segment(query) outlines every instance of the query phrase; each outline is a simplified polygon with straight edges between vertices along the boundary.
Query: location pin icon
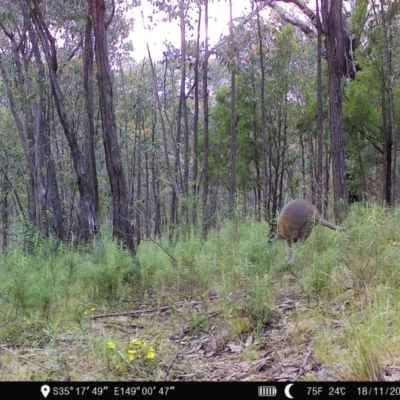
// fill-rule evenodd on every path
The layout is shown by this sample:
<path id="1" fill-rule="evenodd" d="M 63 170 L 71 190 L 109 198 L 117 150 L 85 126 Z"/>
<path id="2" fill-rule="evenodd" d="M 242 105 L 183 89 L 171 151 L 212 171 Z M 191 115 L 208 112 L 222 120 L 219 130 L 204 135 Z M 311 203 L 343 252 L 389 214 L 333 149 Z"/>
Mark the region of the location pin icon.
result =
<path id="1" fill-rule="evenodd" d="M 41 391 L 45 399 L 48 396 L 50 392 L 50 387 L 48 385 L 44 385 L 41 387 Z"/>

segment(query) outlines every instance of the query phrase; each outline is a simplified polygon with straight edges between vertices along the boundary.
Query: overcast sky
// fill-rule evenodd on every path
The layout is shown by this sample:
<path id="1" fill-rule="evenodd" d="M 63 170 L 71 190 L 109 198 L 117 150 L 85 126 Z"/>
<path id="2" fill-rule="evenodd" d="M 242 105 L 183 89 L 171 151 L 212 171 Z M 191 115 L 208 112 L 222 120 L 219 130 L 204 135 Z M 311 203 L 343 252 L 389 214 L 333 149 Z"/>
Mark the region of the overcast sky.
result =
<path id="1" fill-rule="evenodd" d="M 147 18 L 151 13 L 151 8 L 146 1 L 142 1 L 142 6 L 135 9 L 134 15 L 135 21 L 134 31 L 132 33 L 131 38 L 134 48 L 134 57 L 140 61 L 143 57 L 147 57 L 147 51 L 146 44 L 148 41 L 153 59 L 160 59 L 165 46 L 164 45 L 165 40 L 170 41 L 176 47 L 180 48 L 180 29 L 177 19 L 172 23 L 159 22 L 151 31 L 143 27 L 141 12 L 142 10 L 147 24 Z M 210 46 L 216 44 L 222 34 L 226 36 L 229 32 L 228 24 L 229 20 L 229 2 L 227 0 L 219 2 L 213 2 L 209 4 L 209 32 Z M 249 0 L 233 0 L 233 18 L 250 13 L 251 4 Z M 160 12 L 159 16 L 153 15 L 154 18 L 161 19 L 165 14 Z M 197 16 L 193 15 L 193 22 Z M 261 13 L 265 14 L 266 10 Z M 202 17 L 204 17 L 204 10 Z"/>

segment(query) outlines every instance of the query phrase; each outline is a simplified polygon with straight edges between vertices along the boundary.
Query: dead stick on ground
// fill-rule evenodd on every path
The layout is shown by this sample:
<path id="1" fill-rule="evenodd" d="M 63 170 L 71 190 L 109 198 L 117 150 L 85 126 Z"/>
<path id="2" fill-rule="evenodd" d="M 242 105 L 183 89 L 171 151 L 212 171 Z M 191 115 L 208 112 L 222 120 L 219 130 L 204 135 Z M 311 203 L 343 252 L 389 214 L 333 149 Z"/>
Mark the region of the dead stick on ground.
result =
<path id="1" fill-rule="evenodd" d="M 129 315 L 133 316 L 148 313 L 162 312 L 170 309 L 170 307 L 169 306 L 165 306 L 158 309 L 157 308 L 141 310 L 136 310 L 127 312 L 115 313 L 100 314 L 96 315 L 92 315 L 90 318 L 94 320 L 95 319 L 117 316 L 129 316 Z"/>
<path id="2" fill-rule="evenodd" d="M 172 367 L 174 363 L 178 356 L 181 344 L 182 339 L 184 335 L 184 330 L 182 327 L 181 329 L 178 344 L 177 350 L 175 355 L 168 368 L 165 375 L 164 380 L 165 381 L 166 381 L 169 374 L 170 370 Z"/>
<path id="3" fill-rule="evenodd" d="M 105 323 L 104 326 L 108 327 L 112 327 L 116 328 L 125 333 L 130 335 L 131 333 L 132 335 L 132 329 L 130 330 L 126 329 L 123 327 L 117 324 L 115 324 Z M 133 327 L 134 326 L 130 327 L 133 328 Z"/>
<path id="4" fill-rule="evenodd" d="M 308 360 L 312 353 L 311 349 L 309 349 L 308 353 L 307 353 L 302 365 L 300 368 L 298 375 L 297 375 L 293 381 L 296 381 L 304 372 L 305 367 L 308 361 Z"/>
<path id="5" fill-rule="evenodd" d="M 162 312 L 171 309 L 171 307 L 169 306 L 162 306 L 164 307 L 148 309 L 140 310 L 135 310 L 126 312 L 112 313 L 100 314 L 89 316 L 93 320 L 101 318 L 113 317 L 120 316 L 134 316 L 148 313 L 149 314 L 153 314 L 157 312 Z M 184 302 L 182 301 L 175 304 L 179 307 L 181 306 L 188 305 L 199 305 L 203 303 L 199 301 Z"/>

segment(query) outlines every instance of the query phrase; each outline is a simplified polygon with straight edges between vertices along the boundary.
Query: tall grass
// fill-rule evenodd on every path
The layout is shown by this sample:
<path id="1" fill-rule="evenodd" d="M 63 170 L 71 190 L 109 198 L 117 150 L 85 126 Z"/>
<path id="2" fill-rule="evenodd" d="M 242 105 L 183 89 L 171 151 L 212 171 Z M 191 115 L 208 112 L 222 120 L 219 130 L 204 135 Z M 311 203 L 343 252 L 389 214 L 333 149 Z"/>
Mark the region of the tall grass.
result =
<path id="1" fill-rule="evenodd" d="M 231 340 L 241 340 L 251 333 L 259 334 L 267 327 L 279 299 L 294 298 L 301 306 L 285 317 L 289 322 L 285 334 L 292 344 L 301 345 L 303 334 L 311 335 L 315 359 L 332 369 L 332 376 L 337 379 L 368 380 L 383 380 L 383 365 L 398 365 L 400 361 L 400 320 L 397 316 L 400 312 L 400 210 L 368 205 L 353 205 L 344 225 L 347 231 L 338 232 L 317 226 L 303 247 L 299 248 L 295 264 L 290 267 L 286 264 L 284 242 L 277 242 L 274 246 L 267 245 L 268 225 L 238 214 L 233 218 L 222 221 L 203 238 L 200 227 L 181 228 L 172 242 L 169 234 L 156 241 L 142 241 L 134 258 L 104 233 L 92 243 L 73 252 L 62 244 L 36 238 L 30 241 L 29 251 L 21 247 L 10 248 L 7 254 L 0 255 L 0 342 L 28 346 L 33 343 L 54 348 L 60 347 L 59 336 L 73 335 L 94 336 L 80 352 L 100 369 L 109 355 L 104 343 L 111 341 L 112 335 L 101 330 L 95 335 L 86 316 L 91 313 L 121 311 L 144 307 L 151 303 L 152 307 L 176 304 L 183 299 L 201 301 L 203 314 L 195 314 L 191 309 L 172 318 L 176 330 L 182 323 L 182 317 L 191 323 L 192 333 L 209 330 L 208 311 L 217 311 L 237 328 Z M 166 333 L 161 322 L 154 318 L 146 329 L 159 337 Z M 109 379 L 115 377 L 106 373 L 100 378 Z"/>

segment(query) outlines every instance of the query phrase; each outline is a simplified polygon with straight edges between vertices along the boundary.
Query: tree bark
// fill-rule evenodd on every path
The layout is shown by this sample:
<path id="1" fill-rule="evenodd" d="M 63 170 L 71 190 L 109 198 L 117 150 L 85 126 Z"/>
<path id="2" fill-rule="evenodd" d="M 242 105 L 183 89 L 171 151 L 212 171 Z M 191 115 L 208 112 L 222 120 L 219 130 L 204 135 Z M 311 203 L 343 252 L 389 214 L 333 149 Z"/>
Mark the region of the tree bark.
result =
<path id="1" fill-rule="evenodd" d="M 261 119 L 261 129 L 262 151 L 262 183 L 263 205 L 264 217 L 267 221 L 271 221 L 271 215 L 269 207 L 268 194 L 268 142 L 266 128 L 267 122 L 265 104 L 265 80 L 264 57 L 263 45 L 258 5 L 257 6 L 257 28 L 260 56 L 260 70 L 261 78 L 260 97 Z"/>
<path id="2" fill-rule="evenodd" d="M 118 141 L 114 107 L 110 67 L 108 57 L 108 48 L 106 32 L 105 9 L 105 0 L 89 0 L 92 4 L 93 18 L 93 24 L 95 40 L 95 51 L 100 105 L 105 156 L 113 200 L 113 234 L 117 238 L 135 255 L 135 248 L 132 233 L 132 229 L 129 216 L 128 200 L 126 182 L 120 154 L 120 150 Z"/>
<path id="3" fill-rule="evenodd" d="M 45 22 L 40 10 L 37 0 L 33 0 L 33 7 L 29 6 L 31 12 L 31 16 L 40 38 L 48 67 L 52 92 L 60 122 L 68 142 L 71 153 L 74 169 L 77 179 L 80 194 L 82 219 L 80 225 L 80 238 L 85 242 L 92 238 L 95 233 L 99 231 L 99 223 L 97 213 L 95 209 L 93 194 L 90 189 L 91 185 L 90 178 L 87 165 L 78 145 L 76 134 L 69 120 L 64 102 L 64 97 L 59 84 L 57 74 L 57 57 L 55 44 L 55 40 L 52 36 Z M 25 2 L 30 5 L 30 1 Z"/>
<path id="4" fill-rule="evenodd" d="M 236 155 L 237 151 L 236 144 L 236 55 L 234 39 L 234 35 L 232 11 L 232 0 L 229 0 L 230 12 L 230 29 L 231 53 L 230 66 L 231 72 L 230 109 L 231 113 L 230 120 L 230 173 L 229 196 L 229 205 L 230 213 L 233 214 L 235 205 L 236 189 Z"/>
<path id="5" fill-rule="evenodd" d="M 332 169 L 334 200 L 334 211 L 336 220 L 340 222 L 346 217 L 348 210 L 348 194 L 345 170 L 345 161 L 343 127 L 342 102 L 341 77 L 346 70 L 344 41 L 342 27 L 342 0 L 337 0 L 330 2 L 327 0 L 321 0 L 321 11 L 326 37 L 326 52 L 328 67 L 330 119 L 330 128 L 332 163 Z"/>
<path id="6" fill-rule="evenodd" d="M 189 127 L 187 107 L 185 86 L 186 88 L 186 31 L 184 5 L 184 1 L 180 0 L 179 4 L 180 14 L 181 47 L 181 72 L 180 95 L 178 118 L 178 129 L 181 129 L 182 125 L 182 116 L 183 118 L 183 153 L 184 160 L 183 183 L 182 187 L 183 191 L 183 194 L 187 196 L 189 192 Z"/>
<path id="7" fill-rule="evenodd" d="M 381 22 L 383 34 L 384 46 L 384 67 L 382 72 L 387 85 L 389 98 L 389 106 L 391 135 L 392 146 L 391 157 L 392 161 L 391 176 L 391 189 L 390 204 L 395 205 L 397 199 L 396 190 L 396 177 L 397 155 L 397 126 L 395 114 L 395 108 L 393 90 L 392 65 L 389 47 L 389 40 L 387 29 L 386 19 L 383 0 L 380 1 L 381 15 Z"/>
<path id="8" fill-rule="evenodd" d="M 316 172 L 315 181 L 315 204 L 321 214 L 324 215 L 323 210 L 323 196 L 322 198 L 323 190 L 323 134 L 324 118 L 323 107 L 322 84 L 322 28 L 320 19 L 318 18 L 316 23 L 317 31 L 317 102 L 318 106 L 317 129 L 317 146 Z M 316 0 L 316 14 L 319 15 L 319 0 Z"/>
<path id="9" fill-rule="evenodd" d="M 86 153 L 88 158 L 88 162 L 92 194 L 94 199 L 94 204 L 96 212 L 98 212 L 99 206 L 99 200 L 98 185 L 95 150 L 94 110 L 93 99 L 94 101 L 93 80 L 93 60 L 94 56 L 93 51 L 93 44 L 92 35 L 93 31 L 92 14 L 92 3 L 88 1 L 88 7 L 83 52 L 83 79 L 85 108 L 85 127 Z"/>
<path id="10" fill-rule="evenodd" d="M 201 21 L 202 8 L 201 7 L 201 2 L 198 2 L 198 22 L 196 44 L 196 52 L 194 66 L 194 104 L 193 127 L 193 157 L 192 180 L 193 209 L 192 221 L 194 225 L 197 219 L 198 192 L 198 149 L 199 105 L 199 82 L 200 76 L 199 72 L 200 58 L 200 43 Z"/>
<path id="11" fill-rule="evenodd" d="M 2 188 L 1 186 L 2 196 L 0 202 L 2 209 L 1 213 L 2 215 L 2 246 L 3 252 L 4 254 L 8 246 L 8 241 L 9 219 L 8 201 L 9 191 L 9 185 L 6 177 L 4 173 L 2 180 Z M 7 167 L 6 168 L 7 171 Z"/>
<path id="12" fill-rule="evenodd" d="M 208 220 L 209 218 L 209 214 L 207 205 L 209 193 L 209 104 L 208 81 L 208 66 L 209 52 L 208 29 L 209 16 L 208 13 L 208 0 L 204 0 L 205 14 L 205 39 L 204 46 L 203 79 L 203 102 L 204 122 L 203 132 L 204 136 L 203 155 L 204 159 L 203 164 L 203 182 L 202 203 L 203 225 L 202 229 L 203 237 L 207 233 L 209 224 Z"/>

